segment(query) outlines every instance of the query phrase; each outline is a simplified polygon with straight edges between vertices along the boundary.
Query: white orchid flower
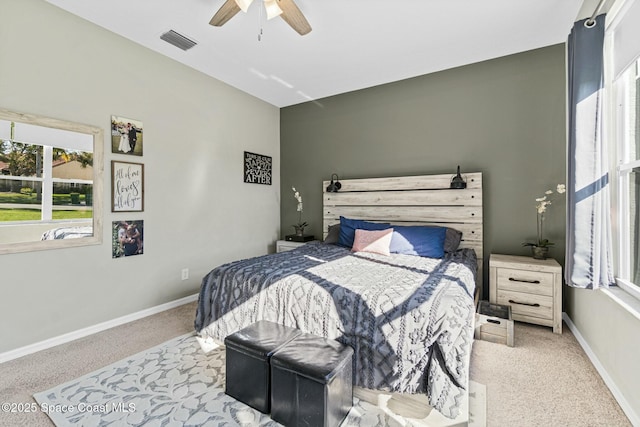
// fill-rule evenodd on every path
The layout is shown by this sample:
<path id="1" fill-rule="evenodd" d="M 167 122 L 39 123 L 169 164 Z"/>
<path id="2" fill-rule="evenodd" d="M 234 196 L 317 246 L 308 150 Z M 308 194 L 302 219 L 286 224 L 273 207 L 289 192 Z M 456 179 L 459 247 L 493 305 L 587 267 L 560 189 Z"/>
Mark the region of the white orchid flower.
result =
<path id="1" fill-rule="evenodd" d="M 529 242 L 522 243 L 524 246 L 543 247 L 548 247 L 554 244 L 547 239 L 543 239 L 543 225 L 544 215 L 549 205 L 552 205 L 553 195 L 555 194 L 553 190 L 546 190 L 544 196 L 535 199 L 536 203 L 536 209 L 538 218 L 537 225 L 537 241 L 533 243 Z M 557 184 L 556 191 L 558 194 L 562 194 L 566 192 L 565 184 Z"/>
<path id="2" fill-rule="evenodd" d="M 297 210 L 298 212 L 302 212 L 303 210 L 303 203 L 302 198 L 298 191 L 294 188 L 296 187 L 292 187 L 292 189 L 294 192 L 294 196 L 298 203 L 297 206 Z"/>

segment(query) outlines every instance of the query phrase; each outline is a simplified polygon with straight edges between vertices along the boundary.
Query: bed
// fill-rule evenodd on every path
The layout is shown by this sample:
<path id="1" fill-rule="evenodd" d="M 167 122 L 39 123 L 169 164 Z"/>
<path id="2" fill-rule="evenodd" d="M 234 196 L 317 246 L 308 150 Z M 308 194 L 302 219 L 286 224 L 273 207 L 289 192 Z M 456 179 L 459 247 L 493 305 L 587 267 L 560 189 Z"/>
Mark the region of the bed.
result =
<path id="1" fill-rule="evenodd" d="M 324 230 L 340 221 L 341 216 L 397 225 L 438 225 L 463 231 L 460 248 L 439 258 L 400 254 L 384 255 L 366 252 L 355 252 L 338 245 L 313 242 L 291 251 L 232 262 L 216 268 L 204 277 L 200 291 L 195 327 L 200 337 L 223 341 L 224 337 L 258 320 L 269 320 L 298 328 L 306 332 L 338 340 L 354 348 L 354 385 L 365 389 L 414 394 L 426 394 L 429 404 L 446 417 L 453 418 L 460 413 L 460 403 L 467 398 L 470 353 L 473 340 L 474 297 L 482 264 L 482 192 L 481 173 L 466 175 L 468 186 L 463 190 L 449 190 L 450 175 L 343 180 L 340 193 L 324 193 Z"/>
<path id="2" fill-rule="evenodd" d="M 61 227 L 48 230 L 41 235 L 41 240 L 49 240 L 72 239 L 88 237 L 93 237 L 93 226 L 77 226 L 75 227 Z"/>

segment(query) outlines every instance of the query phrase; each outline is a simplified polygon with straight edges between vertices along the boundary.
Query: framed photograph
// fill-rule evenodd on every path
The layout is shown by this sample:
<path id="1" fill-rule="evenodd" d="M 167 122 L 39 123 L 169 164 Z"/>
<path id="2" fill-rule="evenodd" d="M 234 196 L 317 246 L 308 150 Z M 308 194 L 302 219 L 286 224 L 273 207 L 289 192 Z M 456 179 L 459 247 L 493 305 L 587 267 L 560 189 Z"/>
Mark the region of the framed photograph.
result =
<path id="1" fill-rule="evenodd" d="M 272 157 L 244 151 L 244 182 L 248 183 L 270 185 L 272 184 Z"/>
<path id="2" fill-rule="evenodd" d="M 144 212 L 144 165 L 139 163 L 125 162 L 111 160 L 111 176 L 112 180 L 111 185 L 112 190 L 111 194 L 112 206 L 112 212 Z"/>
<path id="3" fill-rule="evenodd" d="M 143 254 L 144 222 L 143 220 L 128 220 L 124 221 L 112 221 L 112 258 L 117 258 Z"/>
<path id="4" fill-rule="evenodd" d="M 123 154 L 141 156 L 143 155 L 143 125 L 141 121 L 117 116 L 111 116 L 111 137 L 112 153 L 116 153 Z"/>

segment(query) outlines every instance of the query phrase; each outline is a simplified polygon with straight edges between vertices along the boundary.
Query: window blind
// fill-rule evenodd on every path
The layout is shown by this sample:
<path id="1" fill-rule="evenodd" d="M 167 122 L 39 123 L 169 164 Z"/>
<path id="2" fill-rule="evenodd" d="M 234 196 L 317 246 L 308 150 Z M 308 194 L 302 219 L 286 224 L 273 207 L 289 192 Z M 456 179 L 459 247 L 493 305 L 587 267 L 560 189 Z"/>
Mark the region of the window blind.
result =
<path id="1" fill-rule="evenodd" d="M 614 79 L 617 79 L 622 73 L 626 69 L 640 56 L 640 0 L 628 0 L 621 11 L 611 24 L 609 31 L 613 31 L 613 53 Z"/>

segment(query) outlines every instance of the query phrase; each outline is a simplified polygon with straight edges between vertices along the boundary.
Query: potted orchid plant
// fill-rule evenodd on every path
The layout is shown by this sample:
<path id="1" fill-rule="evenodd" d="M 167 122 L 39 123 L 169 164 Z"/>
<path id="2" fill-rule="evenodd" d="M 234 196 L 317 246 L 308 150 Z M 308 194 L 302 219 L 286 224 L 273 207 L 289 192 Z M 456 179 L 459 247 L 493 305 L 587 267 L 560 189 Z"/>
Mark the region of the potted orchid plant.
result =
<path id="1" fill-rule="evenodd" d="M 303 203 L 302 198 L 299 192 L 293 186 L 292 188 L 294 193 L 294 197 L 297 201 L 298 223 L 293 225 L 295 229 L 296 235 L 301 236 L 304 234 L 304 228 L 308 226 L 308 223 L 302 221 Z"/>
<path id="2" fill-rule="evenodd" d="M 534 199 L 536 200 L 537 222 L 537 238 L 535 242 L 524 242 L 522 246 L 530 246 L 532 249 L 533 259 L 547 259 L 549 248 L 555 244 L 547 239 L 543 238 L 544 218 L 548 206 L 552 204 L 553 197 L 557 194 L 563 194 L 566 192 L 566 188 L 564 184 L 557 184 L 555 192 L 552 190 L 547 190 L 544 196 Z"/>

